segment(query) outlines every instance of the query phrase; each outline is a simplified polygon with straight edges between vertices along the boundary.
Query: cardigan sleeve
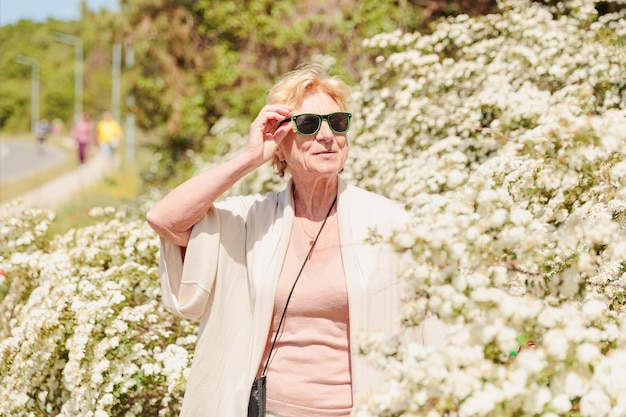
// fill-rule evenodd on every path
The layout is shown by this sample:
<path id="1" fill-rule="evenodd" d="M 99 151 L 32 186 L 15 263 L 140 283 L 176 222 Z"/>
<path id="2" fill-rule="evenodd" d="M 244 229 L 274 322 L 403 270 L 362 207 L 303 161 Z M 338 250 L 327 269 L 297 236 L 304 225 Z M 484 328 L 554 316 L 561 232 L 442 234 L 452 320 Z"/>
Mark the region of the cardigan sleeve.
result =
<path id="1" fill-rule="evenodd" d="M 236 264 L 245 268 L 246 237 L 246 217 L 249 209 L 258 196 L 234 197 L 214 204 L 202 219 L 193 227 L 183 262 L 180 247 L 161 238 L 160 264 L 161 278 L 161 292 L 165 306 L 174 313 L 185 318 L 192 319 L 200 318 L 206 310 L 214 288 L 217 275 L 228 276 Z"/>
<path id="2" fill-rule="evenodd" d="M 162 238 L 161 243 L 160 268 L 161 272 L 161 288 L 164 305 L 171 311 L 180 316 L 191 319 L 200 318 L 205 308 L 215 279 L 217 268 L 217 256 L 219 249 L 219 220 L 216 211 L 213 207 L 193 228 L 187 249 L 184 263 L 181 254 L 180 247 Z"/>

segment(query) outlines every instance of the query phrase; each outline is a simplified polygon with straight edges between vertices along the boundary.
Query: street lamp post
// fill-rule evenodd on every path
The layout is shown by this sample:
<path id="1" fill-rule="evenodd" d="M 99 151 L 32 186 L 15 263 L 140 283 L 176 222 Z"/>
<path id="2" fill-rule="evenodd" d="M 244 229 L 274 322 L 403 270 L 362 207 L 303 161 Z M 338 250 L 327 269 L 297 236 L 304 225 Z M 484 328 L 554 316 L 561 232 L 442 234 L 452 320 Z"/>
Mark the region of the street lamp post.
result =
<path id="1" fill-rule="evenodd" d="M 83 46 L 81 38 L 58 32 L 54 34 L 55 40 L 64 43 L 74 45 L 75 49 L 75 104 L 74 113 L 75 120 L 78 120 L 82 113 L 83 95 Z"/>
<path id="2" fill-rule="evenodd" d="M 113 117 L 116 121 L 120 121 L 121 84 L 121 65 L 122 47 L 120 43 L 114 43 L 112 51 L 112 102 L 111 106 Z"/>
<path id="3" fill-rule="evenodd" d="M 40 83 L 39 64 L 37 59 L 23 55 L 18 55 L 15 60 L 20 64 L 27 65 L 32 67 L 31 76 L 31 131 L 35 134 L 36 125 L 39 119 L 39 87 Z"/>
<path id="4" fill-rule="evenodd" d="M 126 147 L 127 159 L 132 162 L 135 158 L 135 117 L 131 110 L 126 113 L 125 125 Z M 133 44 L 129 42 L 126 46 L 125 65 L 130 68 L 134 65 L 134 48 Z M 126 101 L 128 108 L 132 108 L 135 104 L 135 98 L 133 94 L 129 94 L 126 99 Z"/>

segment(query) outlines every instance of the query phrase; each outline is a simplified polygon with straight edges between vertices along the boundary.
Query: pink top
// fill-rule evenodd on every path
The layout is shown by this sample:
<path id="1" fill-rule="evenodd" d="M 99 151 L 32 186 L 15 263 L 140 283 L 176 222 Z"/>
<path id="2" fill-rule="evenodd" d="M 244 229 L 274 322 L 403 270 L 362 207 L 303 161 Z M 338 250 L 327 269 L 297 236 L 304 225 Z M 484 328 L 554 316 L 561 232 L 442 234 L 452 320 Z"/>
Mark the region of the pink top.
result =
<path id="1" fill-rule="evenodd" d="M 336 215 L 332 215 L 329 219 L 316 246 L 295 287 L 267 372 L 267 410 L 288 417 L 349 417 L 352 406 L 351 374 L 349 348 L 348 298 L 341 252 L 337 244 L 339 240 Z M 291 239 L 278 283 L 272 324 L 259 372 L 261 373 L 289 293 L 305 258 L 311 238 L 304 233 L 300 219 L 295 218 Z"/>
<path id="2" fill-rule="evenodd" d="M 71 134 L 75 141 L 79 143 L 90 143 L 94 138 L 94 125 L 92 121 L 83 119 L 78 120 L 72 128 Z"/>

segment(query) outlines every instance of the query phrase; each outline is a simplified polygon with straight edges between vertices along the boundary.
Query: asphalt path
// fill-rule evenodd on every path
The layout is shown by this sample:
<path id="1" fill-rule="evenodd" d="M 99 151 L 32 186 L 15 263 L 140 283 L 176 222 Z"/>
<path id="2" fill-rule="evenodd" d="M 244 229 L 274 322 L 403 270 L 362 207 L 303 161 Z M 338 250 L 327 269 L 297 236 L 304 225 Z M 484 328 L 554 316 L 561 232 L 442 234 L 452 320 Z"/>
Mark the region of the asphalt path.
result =
<path id="1" fill-rule="evenodd" d="M 103 157 L 101 153 L 97 152 L 88 157 L 86 164 L 50 179 L 39 186 L 0 206 L 0 224 L 3 217 L 15 215 L 24 209 L 33 208 L 41 208 L 54 210 L 64 203 L 78 191 L 93 184 L 102 179 L 106 172 L 114 168 L 110 159 Z M 0 165 L 3 173 L 0 189 L 6 178 L 4 174 L 5 170 L 13 179 L 62 162 L 64 159 L 75 157 L 71 152 L 63 151 L 62 149 L 50 147 L 41 156 L 37 151 L 36 144 L 21 141 L 17 144 L 12 141 L 2 140 L 0 144 Z"/>
<path id="2" fill-rule="evenodd" d="M 65 150 L 46 144 L 43 150 L 39 149 L 35 140 L 30 141 L 26 140 L 20 140 L 3 137 L 0 140 L 0 183 L 6 183 L 16 181 L 27 177 L 40 171 L 48 169 L 60 164 L 72 156 Z"/>

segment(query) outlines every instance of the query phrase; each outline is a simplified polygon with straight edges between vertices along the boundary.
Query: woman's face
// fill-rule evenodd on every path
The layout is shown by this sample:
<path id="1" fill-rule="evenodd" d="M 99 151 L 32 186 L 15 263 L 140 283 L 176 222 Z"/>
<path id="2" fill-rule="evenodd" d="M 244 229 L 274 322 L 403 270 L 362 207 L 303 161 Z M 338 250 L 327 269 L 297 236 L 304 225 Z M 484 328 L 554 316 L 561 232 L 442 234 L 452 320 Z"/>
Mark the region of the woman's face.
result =
<path id="1" fill-rule="evenodd" d="M 300 136 L 291 122 L 291 131 L 280 143 L 278 151 L 279 158 L 286 161 L 292 176 L 304 179 L 315 177 L 327 177 L 337 175 L 343 168 L 348 155 L 348 144 L 346 135 L 333 132 L 330 128 L 327 121 L 323 120 L 319 131 L 311 136 Z M 321 91 L 315 91 L 306 95 L 301 105 L 293 111 L 293 115 L 308 113 L 326 115 L 330 113 L 343 111 L 335 101 L 327 94 Z"/>

